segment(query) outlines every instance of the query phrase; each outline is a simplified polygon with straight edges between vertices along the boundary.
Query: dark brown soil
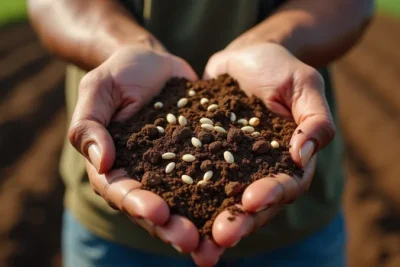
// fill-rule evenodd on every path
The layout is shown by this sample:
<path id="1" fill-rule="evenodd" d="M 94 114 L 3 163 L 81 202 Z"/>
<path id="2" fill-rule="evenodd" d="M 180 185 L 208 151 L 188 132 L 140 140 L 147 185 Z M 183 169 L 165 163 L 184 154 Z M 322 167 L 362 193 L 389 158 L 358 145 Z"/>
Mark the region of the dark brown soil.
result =
<path id="1" fill-rule="evenodd" d="M 139 113 L 123 124 L 114 124 L 109 127 L 116 145 L 117 153 L 115 168 L 124 168 L 132 178 L 142 181 L 143 188 L 155 192 L 167 201 L 172 213 L 185 216 L 195 223 L 202 235 L 210 235 L 213 220 L 222 210 L 240 202 L 243 191 L 252 181 L 280 172 L 301 176 L 303 171 L 292 162 L 288 149 L 289 143 L 296 127 L 295 123 L 278 117 L 269 112 L 257 97 L 247 97 L 234 80 L 225 74 L 214 80 L 193 82 L 182 79 L 174 78 L 169 81 L 159 96 Z M 253 127 L 261 134 L 257 136 L 241 130 L 242 124 L 230 120 L 231 111 L 236 114 L 237 119 L 244 118 L 248 120 L 254 117 L 260 118 L 260 124 Z M 222 127 L 227 132 L 221 132 L 201 128 L 200 118 L 210 118 L 216 126 Z M 187 125 L 168 123 L 165 118 L 169 112 L 177 117 L 184 116 L 187 120 Z M 213 173 L 212 179 L 202 185 L 197 184 L 210 169 Z M 234 163 L 229 163 L 223 158 L 227 150 L 234 156 Z M 188 98 L 188 104 L 181 108 L 177 108 L 177 102 L 182 98 Z M 186 162 L 181 157 L 186 154 L 192 154 L 196 159 L 192 162 Z M 202 143 L 202 147 L 196 147 L 191 143 L 192 137 L 197 137 Z M 166 173 L 166 167 L 171 161 L 177 165 L 171 173 Z M 181 175 L 188 175 L 194 180 L 193 184 L 184 183 Z M 163 159 L 162 155 L 168 151 L 177 155 L 172 159 Z M 279 148 L 272 148 L 270 143 L 274 139 L 280 144 Z M 218 109 L 210 111 L 206 108 L 213 104 L 218 104 Z M 153 106 L 157 102 L 163 102 L 163 107 L 158 109 Z M 210 99 L 208 104 L 200 104 L 202 98 Z M 157 125 L 165 129 L 164 133 L 158 132 Z M 193 96 L 189 96 L 190 89 L 197 93 Z"/>

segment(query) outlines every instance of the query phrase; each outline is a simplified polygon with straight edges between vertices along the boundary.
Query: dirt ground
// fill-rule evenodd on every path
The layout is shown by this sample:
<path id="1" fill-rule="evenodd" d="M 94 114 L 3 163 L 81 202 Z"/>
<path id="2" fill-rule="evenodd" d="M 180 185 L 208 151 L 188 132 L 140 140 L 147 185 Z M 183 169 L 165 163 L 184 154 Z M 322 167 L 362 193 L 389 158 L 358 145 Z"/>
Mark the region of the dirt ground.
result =
<path id="1" fill-rule="evenodd" d="M 0 204 L 0 266 L 29 266 L 56 267 L 61 266 L 60 235 L 63 187 L 57 169 L 64 133 L 66 128 L 63 85 L 65 64 L 52 58 L 43 48 L 27 24 L 17 24 L 0 31 Z M 400 23 L 382 16 L 377 18 L 361 44 L 333 66 L 343 134 L 345 138 L 347 151 L 345 161 L 347 176 L 347 186 L 344 200 L 349 234 L 349 265 L 357 267 L 400 266 L 400 165 L 398 161 L 400 157 L 400 58 Z"/>

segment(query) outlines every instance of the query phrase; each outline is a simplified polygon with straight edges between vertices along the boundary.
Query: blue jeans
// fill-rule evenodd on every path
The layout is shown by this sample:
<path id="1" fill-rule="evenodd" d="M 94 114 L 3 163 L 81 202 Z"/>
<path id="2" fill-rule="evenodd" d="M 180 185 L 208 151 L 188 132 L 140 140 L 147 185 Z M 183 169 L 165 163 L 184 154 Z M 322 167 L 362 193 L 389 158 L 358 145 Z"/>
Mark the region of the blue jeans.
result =
<path id="1" fill-rule="evenodd" d="M 170 266 L 176 267 L 191 266 L 195 266 L 193 262 L 189 260 L 166 257 L 129 248 L 103 239 L 93 234 L 83 226 L 72 216 L 70 212 L 65 211 L 63 221 L 63 244 L 62 244 L 64 267 L 106 267 L 111 266 L 116 267 L 157 266 L 161 266 L 165 267 Z M 220 261 L 217 266 L 236 266 L 240 267 L 255 266 L 284 267 L 345 267 L 345 229 L 343 215 L 339 214 L 333 221 L 320 231 L 301 241 L 287 247 L 264 253 L 256 256 L 229 261 Z"/>

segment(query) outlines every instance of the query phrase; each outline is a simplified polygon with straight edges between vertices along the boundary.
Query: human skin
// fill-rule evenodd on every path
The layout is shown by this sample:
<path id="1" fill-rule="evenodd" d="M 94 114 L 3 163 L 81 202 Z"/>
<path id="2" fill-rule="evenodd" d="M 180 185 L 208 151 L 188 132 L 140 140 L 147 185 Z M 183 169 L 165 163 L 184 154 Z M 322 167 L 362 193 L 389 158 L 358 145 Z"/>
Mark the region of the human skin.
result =
<path id="1" fill-rule="evenodd" d="M 211 58 L 205 70 L 205 77 L 209 78 L 227 72 L 237 79 L 246 93 L 258 95 L 270 109 L 284 116 L 293 117 L 305 134 L 292 137 L 290 154 L 297 165 L 305 167 L 305 175 L 302 179 L 281 175 L 274 179 L 263 178 L 249 186 L 243 194 L 242 205 L 247 212 L 236 220 L 234 225 L 224 223 L 227 213 L 223 212 L 215 221 L 213 229 L 213 239 L 199 243 L 198 233 L 191 222 L 180 216 L 170 215 L 166 203 L 155 194 L 139 189 L 140 184 L 126 177 L 124 171 L 111 169 L 115 154 L 114 143 L 105 128 L 111 120 L 124 120 L 137 111 L 157 93 L 171 76 L 182 76 L 193 80 L 197 78 L 188 64 L 181 59 L 167 53 L 163 46 L 148 32 L 136 23 L 133 17 L 115 1 L 107 0 L 90 1 L 86 0 L 29 0 L 30 16 L 34 26 L 46 46 L 54 53 L 87 70 L 92 70 L 81 83 L 78 101 L 71 124 L 69 135 L 71 142 L 87 159 L 87 169 L 92 186 L 112 207 L 120 209 L 150 232 L 171 244 L 180 252 L 190 253 L 198 265 L 208 266 L 215 263 L 226 248 L 236 244 L 245 235 L 264 224 L 286 204 L 292 202 L 309 187 L 315 166 L 315 154 L 334 138 L 334 131 L 331 116 L 324 94 L 324 87 L 322 79 L 313 67 L 324 66 L 350 49 L 361 36 L 372 16 L 373 0 L 332 0 L 328 1 L 306 0 L 289 1 L 268 18 L 233 41 L 228 47 Z M 156 73 L 151 78 L 143 74 L 149 71 Z M 126 77 L 144 77 L 140 82 Z M 188 232 L 181 231 L 184 224 Z"/>

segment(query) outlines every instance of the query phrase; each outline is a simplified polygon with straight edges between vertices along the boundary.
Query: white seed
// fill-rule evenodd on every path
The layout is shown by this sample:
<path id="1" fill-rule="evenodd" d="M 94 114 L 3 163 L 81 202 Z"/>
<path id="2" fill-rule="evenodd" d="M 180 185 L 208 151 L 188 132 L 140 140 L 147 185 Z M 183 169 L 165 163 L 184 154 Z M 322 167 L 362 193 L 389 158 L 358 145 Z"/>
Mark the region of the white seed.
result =
<path id="1" fill-rule="evenodd" d="M 179 115 L 178 121 L 181 126 L 184 126 L 188 124 L 186 123 L 188 123 L 186 118 L 185 117 L 181 115 L 180 117 Z"/>
<path id="2" fill-rule="evenodd" d="M 213 174 L 213 171 L 209 170 L 211 171 L 208 171 L 204 174 L 203 179 L 203 180 L 207 182 L 208 181 L 212 178 Z"/>
<path id="3" fill-rule="evenodd" d="M 251 126 L 245 126 L 240 129 L 244 132 L 251 133 L 255 131 L 255 129 Z"/>
<path id="4" fill-rule="evenodd" d="M 236 114 L 232 112 L 230 114 L 230 121 L 232 122 L 236 121 Z"/>
<path id="5" fill-rule="evenodd" d="M 186 98 L 181 98 L 177 103 L 177 107 L 180 108 L 181 108 L 188 104 L 188 99 Z"/>
<path id="6" fill-rule="evenodd" d="M 162 154 L 162 159 L 172 159 L 176 157 L 176 154 L 171 152 L 167 152 L 167 153 Z"/>
<path id="7" fill-rule="evenodd" d="M 195 96 L 196 94 L 197 93 L 193 90 L 189 90 L 188 95 L 191 96 Z"/>
<path id="8" fill-rule="evenodd" d="M 245 126 L 249 123 L 248 122 L 247 120 L 242 118 L 243 119 L 239 119 L 237 122 Z"/>
<path id="9" fill-rule="evenodd" d="M 205 129 L 206 130 L 212 131 L 214 128 L 214 126 L 210 124 L 201 124 L 201 128 Z"/>
<path id="10" fill-rule="evenodd" d="M 161 109 L 163 107 L 163 103 L 161 102 L 157 102 L 154 104 L 154 108 L 159 109 Z"/>
<path id="11" fill-rule="evenodd" d="M 205 105 L 209 103 L 209 99 L 205 98 L 201 98 L 200 103 L 201 105 Z"/>
<path id="12" fill-rule="evenodd" d="M 260 122 L 259 118 L 255 117 L 254 117 L 249 120 L 249 124 L 252 126 L 258 126 Z"/>
<path id="13" fill-rule="evenodd" d="M 254 132 L 250 134 L 253 136 L 259 136 L 262 134 L 259 132 Z"/>
<path id="14" fill-rule="evenodd" d="M 224 158 L 226 161 L 226 162 L 230 163 L 234 163 L 234 158 L 231 152 L 227 151 L 225 151 L 224 154 Z"/>
<path id="15" fill-rule="evenodd" d="M 177 119 L 176 119 L 175 115 L 174 115 L 170 113 L 168 114 L 167 114 L 166 118 L 168 122 L 168 123 L 172 124 L 176 124 Z"/>
<path id="16" fill-rule="evenodd" d="M 197 148 L 202 146 L 202 145 L 201 141 L 197 138 L 196 137 L 192 137 L 191 140 L 192 145 Z"/>
<path id="17" fill-rule="evenodd" d="M 188 184 L 193 184 L 193 180 L 190 176 L 186 175 L 182 175 L 181 177 L 182 181 Z"/>
<path id="18" fill-rule="evenodd" d="M 203 180 L 201 180 L 196 184 L 199 186 L 203 186 L 207 184 L 207 181 Z"/>
<path id="19" fill-rule="evenodd" d="M 271 147 L 274 148 L 279 148 L 279 143 L 277 141 L 273 140 L 272 142 L 271 140 Z"/>
<path id="20" fill-rule="evenodd" d="M 196 160 L 195 156 L 194 156 L 190 154 L 186 154 L 182 156 L 182 160 L 186 162 L 192 162 Z"/>
<path id="21" fill-rule="evenodd" d="M 220 133 L 226 133 L 226 130 L 223 128 L 219 126 L 214 126 L 214 130 Z"/>
<path id="22" fill-rule="evenodd" d="M 157 126 L 158 131 L 160 134 L 164 134 L 165 131 L 163 127 L 159 126 Z"/>
<path id="23" fill-rule="evenodd" d="M 170 162 L 166 167 L 165 171 L 167 174 L 172 172 L 174 169 L 176 165 L 174 162 Z"/>
<path id="24" fill-rule="evenodd" d="M 218 105 L 216 104 L 212 104 L 208 106 L 207 110 L 209 111 L 213 111 L 217 109 L 218 107 Z"/>
<path id="25" fill-rule="evenodd" d="M 204 124 L 208 124 L 213 125 L 214 124 L 212 120 L 208 118 L 204 118 L 204 117 L 200 119 L 200 123 Z"/>

